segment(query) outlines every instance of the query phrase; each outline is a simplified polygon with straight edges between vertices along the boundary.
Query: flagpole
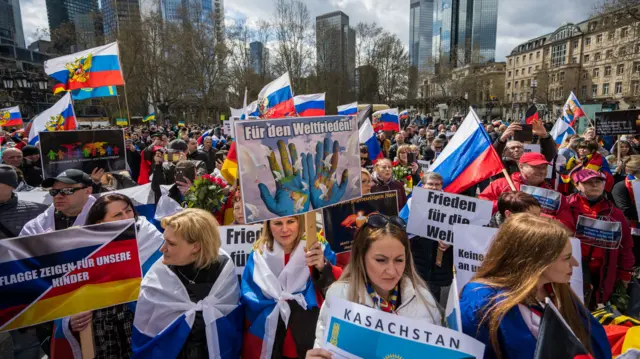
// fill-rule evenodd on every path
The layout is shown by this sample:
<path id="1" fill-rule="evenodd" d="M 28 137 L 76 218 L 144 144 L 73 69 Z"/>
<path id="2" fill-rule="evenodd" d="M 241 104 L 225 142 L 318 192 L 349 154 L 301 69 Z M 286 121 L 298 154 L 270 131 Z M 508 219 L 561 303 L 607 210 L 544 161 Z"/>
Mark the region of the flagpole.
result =
<path id="1" fill-rule="evenodd" d="M 122 116 L 122 112 L 121 107 L 119 100 L 119 94 L 116 95 L 117 101 L 117 103 L 119 111 L 119 115 Z M 117 123 L 117 118 L 116 121 Z M 129 118 L 128 121 L 129 123 Z"/>
<path id="2" fill-rule="evenodd" d="M 128 101 L 127 90 L 126 81 L 124 78 L 124 73 L 122 76 L 123 80 L 123 84 L 125 95 L 125 103 L 127 111 L 127 119 L 129 124 L 131 123 L 131 119 Z M 118 59 L 120 67 L 120 71 L 122 72 L 123 67 L 120 59 L 119 52 L 119 42 L 117 39 L 116 42 L 118 49 Z"/>

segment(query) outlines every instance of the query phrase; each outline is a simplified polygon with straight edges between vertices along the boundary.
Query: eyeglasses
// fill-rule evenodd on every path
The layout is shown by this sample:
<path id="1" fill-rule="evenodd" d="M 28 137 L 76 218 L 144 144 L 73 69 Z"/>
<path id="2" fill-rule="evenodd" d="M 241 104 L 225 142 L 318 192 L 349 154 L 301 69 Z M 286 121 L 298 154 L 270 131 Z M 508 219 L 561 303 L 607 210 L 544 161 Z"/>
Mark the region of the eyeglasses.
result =
<path id="1" fill-rule="evenodd" d="M 57 196 L 58 194 L 62 194 L 63 196 L 67 196 L 71 195 L 80 190 L 82 190 L 87 188 L 89 187 L 81 187 L 79 188 L 70 188 L 54 189 L 50 189 L 49 192 L 50 196 L 53 197 Z"/>
<path id="2" fill-rule="evenodd" d="M 366 224 L 374 228 L 382 228 L 386 226 L 390 223 L 398 227 L 403 230 L 406 230 L 406 222 L 401 218 L 397 216 L 387 216 L 382 214 L 376 213 L 368 216 Z"/>

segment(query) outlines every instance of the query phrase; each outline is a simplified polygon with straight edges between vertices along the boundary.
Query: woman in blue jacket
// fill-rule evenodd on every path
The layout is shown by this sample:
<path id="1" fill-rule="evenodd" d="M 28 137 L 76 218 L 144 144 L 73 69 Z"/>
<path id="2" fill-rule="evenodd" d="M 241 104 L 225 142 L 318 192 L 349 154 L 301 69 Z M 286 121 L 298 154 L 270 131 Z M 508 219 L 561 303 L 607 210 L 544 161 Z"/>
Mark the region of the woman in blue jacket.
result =
<path id="1" fill-rule="evenodd" d="M 571 289 L 569 283 L 573 270 L 578 264 L 573 256 L 570 238 L 561 225 L 551 219 L 523 213 L 513 215 L 506 221 L 497 234 L 475 276 L 463 289 L 460 300 L 463 332 L 486 344 L 485 359 L 533 359 L 543 310 L 546 298 L 550 298 L 574 333 L 595 359 L 611 358 L 611 351 L 604 329 L 582 304 L 580 300 Z"/>

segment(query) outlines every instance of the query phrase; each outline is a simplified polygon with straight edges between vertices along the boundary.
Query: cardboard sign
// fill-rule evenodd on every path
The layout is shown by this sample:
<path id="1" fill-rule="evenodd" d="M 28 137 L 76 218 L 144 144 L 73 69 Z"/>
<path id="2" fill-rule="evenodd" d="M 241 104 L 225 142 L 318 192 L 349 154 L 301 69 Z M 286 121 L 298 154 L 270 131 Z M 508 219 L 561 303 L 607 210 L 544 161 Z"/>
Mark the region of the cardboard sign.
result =
<path id="1" fill-rule="evenodd" d="M 540 204 L 542 213 L 553 215 L 556 214 L 560 207 L 562 198 L 562 194 L 558 192 L 548 189 L 533 186 L 521 185 L 520 187 L 520 191 L 527 193 L 531 195 L 537 199 Z"/>
<path id="2" fill-rule="evenodd" d="M 80 313 L 108 307 L 137 300 L 139 292 L 142 274 L 136 237 L 136 228 L 133 220 L 128 220 L 84 227 L 73 227 L 66 230 L 51 232 L 45 234 L 8 239 L 0 241 L 0 302 L 5 314 L 0 317 L 0 332 L 31 326 Z"/>
<path id="3" fill-rule="evenodd" d="M 633 135 L 638 134 L 638 122 L 640 122 L 640 110 L 627 110 L 623 111 L 597 112 L 595 115 L 595 125 L 596 135 L 600 136 L 617 135 Z"/>
<path id="4" fill-rule="evenodd" d="M 361 196 L 360 162 L 358 129 L 355 116 L 328 116 L 324 117 L 310 117 L 288 118 L 276 120 L 241 121 L 235 122 L 235 129 L 242 198 L 246 217 L 251 223 L 260 222 L 270 219 L 302 214 L 352 200 Z"/>
<path id="5" fill-rule="evenodd" d="M 43 173 L 44 178 L 54 177 L 69 169 L 78 169 L 90 175 L 95 168 L 100 168 L 108 172 L 125 171 L 127 167 L 125 146 L 124 131 L 120 130 L 94 130 L 72 131 L 39 132 L 39 136 L 42 156 L 41 157 Z"/>
<path id="6" fill-rule="evenodd" d="M 576 226 L 576 236 L 580 239 L 583 244 L 608 249 L 617 249 L 620 245 L 622 234 L 622 227 L 620 222 L 611 222 L 594 219 L 583 216 L 579 216 Z"/>
<path id="7" fill-rule="evenodd" d="M 541 146 L 538 144 L 524 144 L 524 153 L 528 153 L 530 152 L 537 153 L 541 153 Z"/>
<path id="8" fill-rule="evenodd" d="M 428 323 L 423 320 L 388 313 L 344 300 L 336 297 L 328 297 L 323 307 L 328 313 L 329 320 L 326 326 L 323 347 L 332 353 L 334 358 L 357 359 L 355 358 L 382 359 L 398 358 L 409 359 L 437 358 L 478 359 L 483 358 L 485 345 L 475 339 L 460 332 L 437 325 Z M 434 306 L 433 311 L 438 311 Z"/>
<path id="9" fill-rule="evenodd" d="M 222 249 L 228 253 L 236 268 L 236 273 L 238 276 L 242 276 L 250 254 L 255 243 L 260 237 L 262 229 L 262 224 L 258 225 L 243 225 L 223 226 L 219 227 Z"/>
<path id="10" fill-rule="evenodd" d="M 337 255 L 338 265 L 343 267 L 348 264 L 349 256 L 344 254 L 349 254 L 351 250 L 351 244 L 354 238 L 355 233 L 366 221 L 368 215 L 375 213 L 380 213 L 389 216 L 397 216 L 399 212 L 397 201 L 397 191 L 388 191 L 386 192 L 374 193 L 365 195 L 361 198 L 323 209 L 323 221 L 325 237 L 331 248 Z"/>
<path id="11" fill-rule="evenodd" d="M 469 225 L 457 224 L 454 229 L 456 241 L 456 246 L 454 249 L 454 267 L 456 271 L 457 286 L 461 290 L 473 277 L 480 267 L 496 234 L 498 233 L 498 229 Z M 583 301 L 584 295 L 582 266 L 581 262 L 582 258 L 580 240 L 576 238 L 570 238 L 572 246 L 573 257 L 578 261 L 578 266 L 574 267 L 570 283 L 572 289 L 579 298 Z"/>
<path id="12" fill-rule="evenodd" d="M 492 210 L 492 202 L 461 195 L 458 195 L 416 187 L 413 192 L 407 229 L 408 233 L 421 236 L 430 239 L 444 242 L 455 245 L 453 231 L 454 225 L 459 223 L 464 224 L 485 225 L 490 222 Z"/>
<path id="13" fill-rule="evenodd" d="M 417 162 L 421 169 L 421 173 L 427 173 L 430 165 L 430 161 L 420 160 L 417 161 Z"/>

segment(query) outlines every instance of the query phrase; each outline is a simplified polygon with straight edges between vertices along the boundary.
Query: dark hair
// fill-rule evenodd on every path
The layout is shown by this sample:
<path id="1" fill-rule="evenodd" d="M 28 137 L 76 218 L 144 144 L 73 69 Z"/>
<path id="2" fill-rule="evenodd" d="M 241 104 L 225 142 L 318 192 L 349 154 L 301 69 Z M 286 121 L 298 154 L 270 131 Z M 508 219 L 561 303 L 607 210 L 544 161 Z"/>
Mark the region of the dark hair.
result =
<path id="1" fill-rule="evenodd" d="M 592 153 L 598 150 L 599 146 L 597 142 L 593 141 L 584 141 L 579 143 L 578 143 L 576 147 L 578 149 L 583 148 L 587 149 Z"/>
<path id="2" fill-rule="evenodd" d="M 361 144 L 359 148 L 360 152 L 360 154 L 367 154 L 369 153 L 367 145 Z"/>
<path id="3" fill-rule="evenodd" d="M 532 207 L 540 207 L 540 204 L 536 198 L 531 195 L 527 193 L 518 191 L 519 192 L 504 192 L 499 198 L 497 204 L 498 210 L 500 214 L 504 216 L 507 210 L 513 213 L 521 213 L 526 211 Z"/>
<path id="4" fill-rule="evenodd" d="M 188 147 L 186 142 L 180 139 L 176 139 L 176 140 L 171 141 L 168 146 L 169 149 L 177 151 L 184 152 L 188 150 Z"/>
<path id="5" fill-rule="evenodd" d="M 113 194 L 109 194 L 99 197 L 93 205 L 89 210 L 85 223 L 85 225 L 92 225 L 104 220 L 107 210 L 107 206 L 111 203 L 121 201 L 126 203 L 130 206 L 134 213 L 134 216 L 137 221 L 138 216 L 133 203 L 131 199 L 127 196 L 122 194 L 115 193 Z"/>

